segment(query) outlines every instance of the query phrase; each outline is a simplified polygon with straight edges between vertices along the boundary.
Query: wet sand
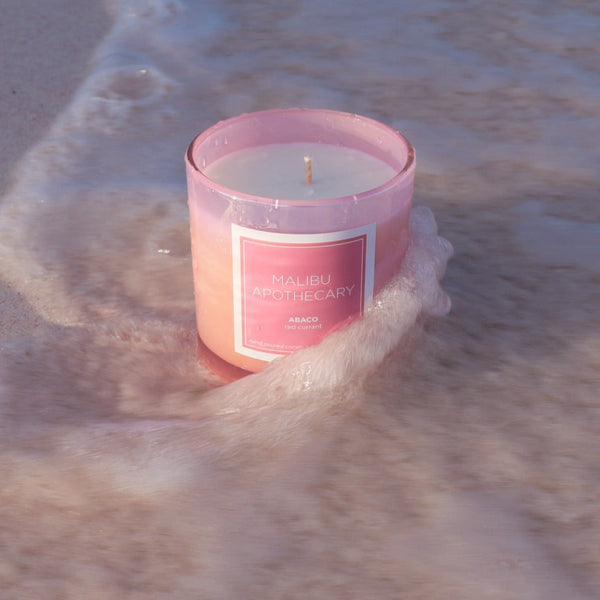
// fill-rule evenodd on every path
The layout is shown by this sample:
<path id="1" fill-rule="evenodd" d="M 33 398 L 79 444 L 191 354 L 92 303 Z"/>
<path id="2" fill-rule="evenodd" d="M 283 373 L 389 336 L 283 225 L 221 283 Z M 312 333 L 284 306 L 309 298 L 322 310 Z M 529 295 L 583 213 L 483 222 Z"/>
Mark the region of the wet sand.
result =
<path id="1" fill-rule="evenodd" d="M 3 82 L 0 91 L 0 114 L 2 134 L 0 138 L 0 193 L 5 192 L 10 181 L 13 168 L 25 151 L 38 141 L 48 130 L 57 116 L 71 99 L 87 72 L 91 55 L 97 45 L 110 28 L 111 20 L 102 4 L 93 0 L 79 0 L 72 2 L 65 0 L 48 0 L 41 11 L 40 4 L 34 0 L 7 0 L 3 3 L 0 24 L 0 41 L 2 48 L 2 57 L 0 61 L 0 78 Z"/>
<path id="2" fill-rule="evenodd" d="M 161 33 L 182 14 L 173 2 L 153 21 L 141 8 L 107 49 L 76 106 L 68 104 L 91 68 L 89 58 L 111 21 L 95 2 L 56 2 L 51 15 L 10 0 L 0 30 L 15 53 L 1 61 L 11 85 L 0 90 L 3 120 L 0 264 L 0 399 L 1 460 L 0 598 L 335 598 L 594 599 L 600 595 L 600 526 L 598 508 L 600 305 L 597 176 L 593 141 L 600 117 L 591 92 L 598 70 L 576 11 L 596 20 L 595 5 L 583 2 L 564 14 L 544 6 L 490 9 L 476 1 L 464 10 L 447 3 L 415 10 L 415 26 L 405 35 L 436 40 L 410 58 L 418 68 L 397 64 L 394 29 L 386 12 L 367 14 L 357 5 L 343 13 L 349 35 L 330 35 L 341 14 L 325 4 L 285 7 L 256 2 L 206 3 L 206 32 L 189 34 L 208 59 L 184 68 L 186 27 Z M 415 310 L 406 314 L 390 301 L 383 317 L 257 376 L 224 387 L 194 360 L 193 304 L 181 155 L 193 133 L 230 114 L 291 103 L 327 104 L 372 115 L 404 130 L 417 147 L 419 162 L 415 202 L 432 208 L 441 233 L 455 248 L 442 284 L 453 303 L 449 316 L 413 321 L 423 296 L 396 294 Z M 573 141 L 557 158 L 549 142 L 568 133 Z M 429 57 L 446 41 L 452 51 L 441 64 Z M 463 77 L 455 86 L 443 77 L 444 69 Z M 159 49 L 145 57 L 147 35 Z M 22 165 L 40 167 L 30 182 Z M 566 89 L 554 84 L 553 72 L 567 79 Z M 362 35 L 363 21 L 382 37 Z M 137 163 L 128 148 L 145 148 Z M 430 238 L 417 264 L 426 265 Z M 304 21 L 313 25 L 307 42 Z M 527 61 L 534 66 L 528 87 Z M 353 71 L 338 67 L 352 59 Z"/>

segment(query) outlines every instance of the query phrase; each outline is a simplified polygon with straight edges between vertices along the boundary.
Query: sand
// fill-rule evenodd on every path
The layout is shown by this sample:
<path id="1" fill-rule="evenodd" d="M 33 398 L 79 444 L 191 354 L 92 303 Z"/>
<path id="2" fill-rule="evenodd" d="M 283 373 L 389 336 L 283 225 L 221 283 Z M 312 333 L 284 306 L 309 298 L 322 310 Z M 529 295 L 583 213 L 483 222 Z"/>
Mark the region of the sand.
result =
<path id="1" fill-rule="evenodd" d="M 0 113 L 2 134 L 0 138 L 0 193 L 4 192 L 10 181 L 12 170 L 25 151 L 38 141 L 46 132 L 56 117 L 70 100 L 86 73 L 91 55 L 96 46 L 109 29 L 111 20 L 102 4 L 91 0 L 79 0 L 75 2 L 52 0 L 44 3 L 42 11 L 39 3 L 34 0 L 6 0 L 3 4 L 0 25 L 0 41 L 3 56 L 0 60 L 0 78 L 3 83 L 0 90 Z"/>
<path id="2" fill-rule="evenodd" d="M 105 8 L 97 2 L 84 0 L 76 2 L 49 0 L 40 11 L 40 4 L 32 0 L 8 0 L 3 3 L 0 24 L 0 79 L 3 83 L 0 89 L 0 194 L 5 194 L 13 181 L 15 167 L 26 152 L 44 136 L 56 118 L 69 102 L 86 74 L 91 56 L 96 46 L 109 29 L 111 21 Z M 16 332 L 23 333 L 39 323 L 27 308 L 25 301 L 5 280 L 0 285 L 0 309 L 2 312 L 0 346 Z"/>
<path id="3" fill-rule="evenodd" d="M 598 171 L 598 10 L 594 2 L 573 2 L 568 9 L 544 3 L 435 2 L 424 6 L 382 0 L 377 10 L 345 3 L 306 2 L 300 5 L 260 2 L 110 2 L 107 9 L 95 2 L 22 2 L 4 1 L 1 22 L 0 163 L 0 598 L 73 599 L 201 598 L 562 599 L 592 600 L 600 596 L 599 454 L 600 324 Z M 366 113 L 404 131 L 418 150 L 415 241 L 401 275 L 368 318 L 316 347 L 273 364 L 266 372 L 226 386 L 196 361 L 183 153 L 194 134 L 220 119 L 246 111 L 298 103 Z M 438 238 L 432 217 L 455 250 L 444 275 L 449 246 Z"/>

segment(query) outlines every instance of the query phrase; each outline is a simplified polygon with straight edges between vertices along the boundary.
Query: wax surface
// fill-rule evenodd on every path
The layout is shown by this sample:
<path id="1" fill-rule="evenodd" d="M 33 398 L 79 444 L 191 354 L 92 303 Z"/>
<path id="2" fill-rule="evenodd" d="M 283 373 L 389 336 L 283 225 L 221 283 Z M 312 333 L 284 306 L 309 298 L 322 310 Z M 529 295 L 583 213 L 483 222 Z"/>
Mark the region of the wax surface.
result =
<path id="1" fill-rule="evenodd" d="M 312 143 L 291 143 L 287 144 L 272 144 L 234 152 L 207 166 L 204 172 L 210 179 L 231 189 L 257 196 L 294 200 L 328 199 L 353 195 L 378 187 L 391 179 L 396 173 L 395 169 L 386 163 L 370 155 L 358 150 L 326 144 Z M 305 183 L 304 156 L 312 157 L 313 184 Z"/>

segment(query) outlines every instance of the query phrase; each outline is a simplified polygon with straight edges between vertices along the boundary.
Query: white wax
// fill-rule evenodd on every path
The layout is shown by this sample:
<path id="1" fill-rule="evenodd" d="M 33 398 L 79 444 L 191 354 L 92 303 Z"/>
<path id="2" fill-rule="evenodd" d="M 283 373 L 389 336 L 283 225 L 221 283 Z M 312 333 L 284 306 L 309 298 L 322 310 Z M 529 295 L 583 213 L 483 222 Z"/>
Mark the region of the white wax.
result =
<path id="1" fill-rule="evenodd" d="M 290 143 L 265 145 L 235 152 L 207 166 L 203 173 L 210 179 L 233 190 L 257 196 L 287 200 L 304 200 L 327 199 L 349 196 L 378 187 L 391 179 L 396 173 L 395 169 L 386 163 L 366 153 L 353 149 L 326 144 L 312 143 Z M 313 182 L 309 184 L 305 183 L 305 156 L 310 156 L 312 160 Z"/>

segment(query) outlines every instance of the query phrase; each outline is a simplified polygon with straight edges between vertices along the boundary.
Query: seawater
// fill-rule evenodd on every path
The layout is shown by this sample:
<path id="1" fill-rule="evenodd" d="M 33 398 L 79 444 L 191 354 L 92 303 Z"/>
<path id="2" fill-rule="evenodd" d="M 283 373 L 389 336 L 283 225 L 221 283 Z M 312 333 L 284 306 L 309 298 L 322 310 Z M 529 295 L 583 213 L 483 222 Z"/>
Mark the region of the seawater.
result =
<path id="1" fill-rule="evenodd" d="M 598 281 L 600 212 L 597 203 L 600 125 L 598 47 L 599 10 L 594 2 L 467 3 L 382 1 L 374 5 L 308 1 L 298 4 L 247 2 L 137 1 L 107 2 L 114 28 L 93 54 L 86 80 L 47 134 L 21 161 L 14 186 L 0 204 L 0 274 L 16 296 L 4 311 L 0 367 L 2 507 L 8 549 L 0 572 L 9 595 L 105 598 L 545 598 L 596 598 L 600 592 L 598 497 L 600 309 Z M 416 147 L 418 163 L 411 245 L 404 267 L 364 319 L 313 347 L 276 361 L 262 373 L 225 386 L 197 361 L 183 154 L 194 135 L 216 122 L 243 112 L 295 105 L 343 110 L 371 116 L 401 130 Z"/>

